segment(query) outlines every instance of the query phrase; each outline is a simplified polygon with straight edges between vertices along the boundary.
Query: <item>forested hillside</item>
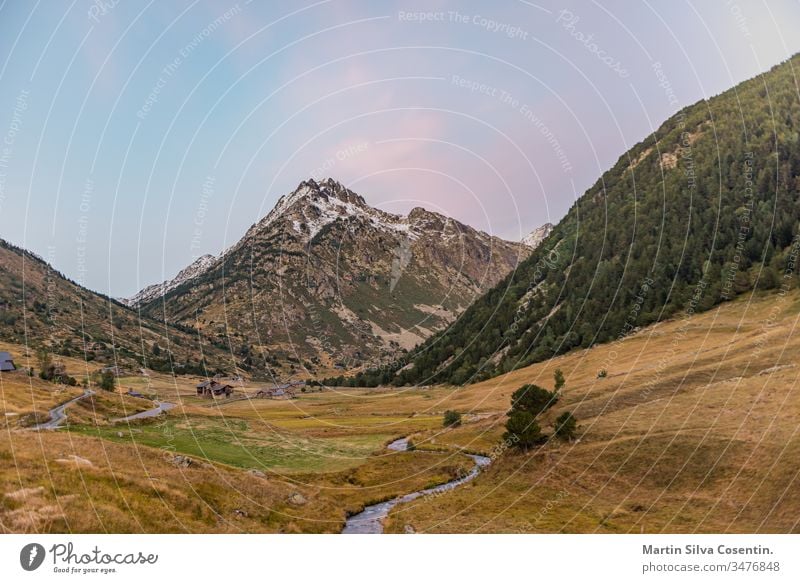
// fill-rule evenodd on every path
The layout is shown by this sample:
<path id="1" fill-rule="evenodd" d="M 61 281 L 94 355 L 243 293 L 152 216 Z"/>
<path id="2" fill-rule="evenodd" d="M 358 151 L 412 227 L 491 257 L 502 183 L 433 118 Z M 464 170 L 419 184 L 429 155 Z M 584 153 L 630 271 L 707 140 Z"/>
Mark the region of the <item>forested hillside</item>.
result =
<path id="1" fill-rule="evenodd" d="M 720 95 L 681 110 L 654 133 L 622 156 L 574 205 L 539 248 L 515 272 L 471 306 L 451 327 L 420 345 L 408 359 L 360 374 L 357 379 L 340 381 L 352 384 L 449 382 L 459 384 L 484 379 L 573 349 L 620 338 L 636 328 L 676 315 L 706 310 L 748 290 L 794 287 L 798 242 L 800 148 L 797 68 L 800 61 L 798 56 Z"/>
<path id="2" fill-rule="evenodd" d="M 206 374 L 235 368 L 236 364 L 226 352 L 224 345 L 214 346 L 195 333 L 145 317 L 114 300 L 89 290 L 68 279 L 39 257 L 0 239 L 0 340 L 68 357 L 75 357 L 100 364 L 111 364 L 137 369 L 142 367 L 179 373 Z"/>

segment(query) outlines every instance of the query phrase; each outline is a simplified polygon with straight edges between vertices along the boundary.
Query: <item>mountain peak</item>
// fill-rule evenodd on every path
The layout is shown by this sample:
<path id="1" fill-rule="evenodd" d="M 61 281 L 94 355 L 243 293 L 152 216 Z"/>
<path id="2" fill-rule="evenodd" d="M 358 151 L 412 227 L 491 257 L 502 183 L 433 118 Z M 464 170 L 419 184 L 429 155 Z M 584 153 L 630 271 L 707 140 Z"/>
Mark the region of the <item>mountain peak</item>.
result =
<path id="1" fill-rule="evenodd" d="M 260 221 L 252 227 L 250 232 L 261 231 L 292 212 L 299 211 L 304 214 L 304 210 L 313 206 L 319 209 L 334 206 L 344 206 L 346 210 L 364 209 L 368 207 L 365 199 L 347 188 L 333 178 L 328 178 L 318 181 L 313 178 L 310 178 L 301 182 L 294 191 L 280 198 L 273 209 Z"/>
<path id="2" fill-rule="evenodd" d="M 352 191 L 333 178 L 328 177 L 319 181 L 310 178 L 300 183 L 296 189 L 286 197 L 292 203 L 305 198 L 328 198 L 332 197 L 343 202 L 363 206 L 367 205 L 365 199 Z"/>
<path id="3" fill-rule="evenodd" d="M 529 247 L 534 249 L 540 245 L 544 240 L 552 232 L 554 225 L 548 222 L 537 228 L 521 239 L 521 243 Z"/>

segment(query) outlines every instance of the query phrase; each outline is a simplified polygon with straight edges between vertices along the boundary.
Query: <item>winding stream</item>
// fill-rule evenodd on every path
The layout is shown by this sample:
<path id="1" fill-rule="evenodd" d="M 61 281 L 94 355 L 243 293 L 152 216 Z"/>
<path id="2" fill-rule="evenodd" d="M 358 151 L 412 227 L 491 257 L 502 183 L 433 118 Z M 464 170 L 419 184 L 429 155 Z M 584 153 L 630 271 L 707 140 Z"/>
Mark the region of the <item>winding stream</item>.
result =
<path id="1" fill-rule="evenodd" d="M 412 501 L 423 496 L 438 494 L 452 490 L 474 479 L 480 472 L 484 468 L 491 464 L 491 459 L 485 456 L 466 454 L 476 462 L 474 468 L 466 475 L 431 488 L 414 492 L 380 503 L 368 506 L 361 512 L 350 517 L 346 521 L 342 534 L 383 534 L 383 521 L 394 507 L 400 504 Z M 408 444 L 408 438 L 403 438 L 390 443 L 386 448 L 392 451 L 405 451 Z"/>

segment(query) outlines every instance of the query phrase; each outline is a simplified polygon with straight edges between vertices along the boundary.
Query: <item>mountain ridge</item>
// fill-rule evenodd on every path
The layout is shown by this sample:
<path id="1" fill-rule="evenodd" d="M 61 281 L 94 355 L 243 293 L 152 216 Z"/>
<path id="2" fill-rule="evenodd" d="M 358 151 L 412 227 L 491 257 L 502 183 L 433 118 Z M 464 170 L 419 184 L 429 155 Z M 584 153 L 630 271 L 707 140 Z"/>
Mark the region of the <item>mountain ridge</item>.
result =
<path id="1" fill-rule="evenodd" d="M 428 210 L 420 206 L 412 208 L 407 215 L 389 213 L 370 206 L 363 197 L 345 187 L 331 177 L 318 181 L 311 179 L 301 182 L 295 190 L 280 197 L 271 211 L 247 230 L 241 239 L 217 256 L 206 254 L 197 258 L 174 277 L 161 283 L 147 286 L 129 298 L 122 298 L 117 300 L 128 306 L 137 307 L 147 304 L 165 295 L 187 281 L 200 276 L 209 270 L 228 253 L 239 246 L 241 242 L 254 235 L 259 231 L 268 228 L 294 207 L 310 197 L 321 197 L 328 201 L 332 198 L 339 202 L 334 204 L 352 215 L 355 210 L 382 218 L 387 222 L 383 224 L 400 232 L 409 232 L 410 236 L 418 236 L 413 227 L 422 227 L 422 223 L 444 225 L 453 225 L 458 229 L 473 229 L 482 236 L 489 237 L 493 236 L 437 212 Z M 552 224 L 546 223 L 525 237 L 520 243 L 528 247 L 535 247 L 552 229 Z M 308 233 L 303 233 L 299 224 L 294 224 L 295 230 L 311 239 L 323 228 L 341 216 L 323 216 L 321 222 L 310 225 Z"/>
<path id="2" fill-rule="evenodd" d="M 237 367 L 235 359 L 226 358 L 220 348 L 207 344 L 193 334 L 155 319 L 143 318 L 118 300 L 88 289 L 68 278 L 36 254 L 0 239 L 0 339 L 6 341 L 63 356 L 79 356 L 86 360 L 135 368 L 148 368 L 183 373 L 204 374 Z"/>
<path id="3" fill-rule="evenodd" d="M 217 258 L 207 259 L 188 277 L 179 277 L 139 293 L 137 307 L 150 316 L 166 314 L 168 321 L 191 327 L 222 342 L 233 342 L 236 350 L 271 370 L 288 360 L 290 374 L 321 367 L 334 368 L 403 352 L 448 324 L 480 294 L 511 271 L 530 251 L 530 247 L 496 237 L 435 212 L 417 206 L 404 216 L 372 208 L 363 197 L 330 178 L 318 182 L 312 179 L 301 182 L 295 190 L 281 197 L 271 211 L 248 229 L 244 236 Z"/>

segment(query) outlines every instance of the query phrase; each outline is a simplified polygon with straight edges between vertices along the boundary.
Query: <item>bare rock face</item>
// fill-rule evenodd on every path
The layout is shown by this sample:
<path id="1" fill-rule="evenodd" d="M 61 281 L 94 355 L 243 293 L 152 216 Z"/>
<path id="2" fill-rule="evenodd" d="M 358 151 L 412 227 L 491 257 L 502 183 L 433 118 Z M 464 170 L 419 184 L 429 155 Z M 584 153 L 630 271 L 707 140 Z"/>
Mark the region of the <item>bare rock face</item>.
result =
<path id="1" fill-rule="evenodd" d="M 144 313 L 165 314 L 171 322 L 191 326 L 219 344 L 231 344 L 245 366 L 296 373 L 314 373 L 342 367 L 370 365 L 394 358 L 452 322 L 473 300 L 495 285 L 531 252 L 527 245 L 501 240 L 440 214 L 416 207 L 406 216 L 394 215 L 369 206 L 365 199 L 332 179 L 304 181 L 291 193 L 282 197 L 270 213 L 249 229 L 243 238 L 220 257 L 200 260 L 180 273 L 178 278 L 131 299 Z"/>
<path id="2" fill-rule="evenodd" d="M 187 468 L 193 465 L 194 461 L 190 458 L 186 456 L 180 455 L 173 455 L 168 458 L 169 463 L 170 463 L 176 467 L 183 468 Z"/>
<path id="3" fill-rule="evenodd" d="M 290 504 L 297 506 L 301 506 L 306 504 L 307 500 L 301 493 L 295 492 L 289 496 L 288 500 Z"/>

